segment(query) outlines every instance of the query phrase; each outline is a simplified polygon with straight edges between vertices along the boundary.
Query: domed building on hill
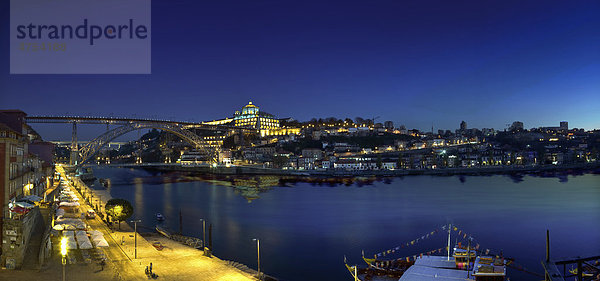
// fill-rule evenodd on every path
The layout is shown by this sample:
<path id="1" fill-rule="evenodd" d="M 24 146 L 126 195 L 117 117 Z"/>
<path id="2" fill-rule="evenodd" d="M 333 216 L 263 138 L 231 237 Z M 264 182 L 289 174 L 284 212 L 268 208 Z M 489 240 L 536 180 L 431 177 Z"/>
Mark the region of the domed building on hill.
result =
<path id="1" fill-rule="evenodd" d="M 254 128 L 258 130 L 271 129 L 279 128 L 279 120 L 272 115 L 265 112 L 260 111 L 259 107 L 250 102 L 245 106 L 243 107 L 241 113 L 238 111 L 235 112 L 234 117 L 234 126 L 239 127 L 245 127 Z"/>
<path id="2" fill-rule="evenodd" d="M 266 112 L 260 111 L 260 108 L 251 102 L 250 102 L 242 108 L 241 111 L 235 111 L 234 116 L 229 118 L 204 122 L 202 124 L 213 125 L 232 125 L 236 127 L 240 127 L 256 129 L 262 136 L 300 134 L 300 128 L 284 128 L 280 127 L 280 120 L 273 115 Z"/>

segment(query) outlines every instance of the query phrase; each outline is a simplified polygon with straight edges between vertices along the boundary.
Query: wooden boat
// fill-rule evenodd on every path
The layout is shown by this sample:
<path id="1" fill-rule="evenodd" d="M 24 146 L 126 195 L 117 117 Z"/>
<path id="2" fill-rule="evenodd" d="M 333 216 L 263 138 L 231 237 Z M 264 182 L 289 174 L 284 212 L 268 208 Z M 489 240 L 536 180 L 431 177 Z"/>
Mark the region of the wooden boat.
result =
<path id="1" fill-rule="evenodd" d="M 109 181 L 108 179 L 100 178 L 99 179 L 99 183 L 103 185 L 102 186 L 106 187 L 105 188 L 109 186 Z"/>
<path id="2" fill-rule="evenodd" d="M 156 226 L 155 229 L 157 232 L 166 237 L 170 239 L 172 238 L 172 234 L 171 236 L 170 232 L 163 228 L 159 226 Z"/>
<path id="3" fill-rule="evenodd" d="M 368 258 L 364 257 L 364 252 L 362 259 L 367 263 L 368 267 L 366 268 L 359 268 L 358 273 L 365 275 L 365 278 L 369 279 L 373 276 L 384 276 L 396 278 L 400 278 L 407 269 L 414 264 L 414 261 L 398 260 L 380 260 Z"/>
<path id="4" fill-rule="evenodd" d="M 592 277 L 595 275 L 593 274 L 585 271 L 585 270 L 581 270 L 583 271 L 582 274 L 583 277 Z M 576 276 L 578 273 L 578 269 L 576 268 L 572 268 L 568 271 L 572 274 Z"/>
<path id="5" fill-rule="evenodd" d="M 355 281 L 362 281 L 358 276 L 359 272 L 358 271 L 358 267 L 357 265 L 353 266 L 349 266 L 347 263 L 346 257 L 344 255 L 344 263 L 346 267 L 352 276 Z"/>
<path id="6" fill-rule="evenodd" d="M 467 234 L 463 234 L 455 227 L 450 225 L 439 228 L 443 231 L 448 231 L 447 250 L 447 255 L 434 255 L 434 253 L 442 253 L 442 248 L 424 252 L 420 254 L 390 259 L 394 252 L 393 249 L 377 254 L 372 258 L 366 258 L 363 251 L 362 258 L 369 267 L 361 268 L 345 265 L 356 281 L 359 275 L 366 281 L 376 276 L 383 276 L 393 278 L 400 281 L 416 281 L 435 278 L 437 280 L 462 280 L 466 279 L 478 281 L 506 281 L 506 271 L 507 261 L 502 255 L 490 257 L 488 249 L 485 253 L 478 251 L 479 243 L 474 248 L 471 244 L 472 238 L 468 238 L 468 245 L 462 245 L 459 241 L 454 248 L 450 247 L 452 231 L 458 231 L 459 237 L 467 238 Z M 419 239 L 438 233 L 444 233 L 436 229 L 428 235 L 424 235 Z M 405 243 L 408 247 L 420 239 Z M 472 273 L 467 279 L 468 272 Z M 398 247 L 394 249 L 398 251 Z"/>

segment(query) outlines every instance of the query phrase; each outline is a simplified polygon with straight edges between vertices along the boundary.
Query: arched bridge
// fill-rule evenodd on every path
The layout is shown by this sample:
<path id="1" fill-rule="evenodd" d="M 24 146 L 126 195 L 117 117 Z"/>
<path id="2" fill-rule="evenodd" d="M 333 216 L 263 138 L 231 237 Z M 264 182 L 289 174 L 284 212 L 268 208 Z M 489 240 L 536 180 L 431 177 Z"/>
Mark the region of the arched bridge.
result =
<path id="1" fill-rule="evenodd" d="M 116 138 L 127 133 L 137 130 L 146 129 L 157 129 L 166 131 L 176 135 L 193 146 L 197 150 L 203 152 L 211 162 L 217 162 L 218 156 L 214 148 L 210 148 L 204 140 L 194 133 L 185 129 L 180 125 L 156 122 L 149 122 L 145 122 L 131 123 L 120 126 L 116 128 L 112 129 L 97 137 L 88 143 L 79 150 L 79 163 L 83 164 L 92 158 L 102 147 Z"/>
<path id="2" fill-rule="evenodd" d="M 174 134 L 178 136 L 208 157 L 209 161 L 215 163 L 218 159 L 218 153 L 216 149 L 210 146 L 200 137 L 188 129 L 197 129 L 204 130 L 225 131 L 232 130 L 255 131 L 254 129 L 235 127 L 224 125 L 209 125 L 201 123 L 185 121 L 183 122 L 167 120 L 136 118 L 104 117 L 84 116 L 26 116 L 27 123 L 72 123 L 73 125 L 71 160 L 71 164 L 80 166 L 91 159 L 102 147 L 116 138 L 127 133 L 137 130 L 148 129 L 157 129 L 166 131 Z M 79 124 L 107 124 L 107 131 L 77 150 L 77 132 L 76 125 Z M 118 127 L 109 130 L 110 125 L 117 125 Z"/>

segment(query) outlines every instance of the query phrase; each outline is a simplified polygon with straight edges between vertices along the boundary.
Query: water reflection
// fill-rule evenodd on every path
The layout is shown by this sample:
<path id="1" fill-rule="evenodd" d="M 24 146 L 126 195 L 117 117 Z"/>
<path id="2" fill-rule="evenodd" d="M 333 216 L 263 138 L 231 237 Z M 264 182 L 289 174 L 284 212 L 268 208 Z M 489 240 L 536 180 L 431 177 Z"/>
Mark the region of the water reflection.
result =
<path id="1" fill-rule="evenodd" d="M 523 181 L 523 179 L 524 175 L 520 174 L 510 174 L 508 175 L 514 183 L 519 183 Z"/>
<path id="2" fill-rule="evenodd" d="M 144 208 L 144 187 L 143 182 L 141 178 L 134 178 L 134 182 L 135 190 L 134 194 L 135 202 L 135 213 L 141 213 Z"/>
<path id="3" fill-rule="evenodd" d="M 164 184 L 163 195 L 163 208 L 165 213 L 164 215 L 169 217 L 173 217 L 174 215 L 171 195 L 172 197 L 172 183 L 166 183 Z"/>
<path id="4" fill-rule="evenodd" d="M 143 193 L 143 184 L 156 185 L 165 184 L 164 201 L 166 212 L 172 212 L 170 186 L 174 183 L 183 182 L 204 182 L 216 186 L 234 187 L 226 196 L 238 195 L 246 199 L 248 203 L 260 198 L 261 194 L 277 187 L 292 187 L 299 183 L 306 183 L 316 187 L 356 186 L 361 187 L 370 186 L 377 182 L 388 185 L 398 181 L 402 181 L 406 177 L 379 177 L 375 176 L 359 177 L 334 177 L 312 176 L 290 176 L 268 175 L 227 175 L 191 174 L 174 172 L 164 173 L 149 173 L 143 170 L 129 169 L 125 171 L 136 176 L 131 177 L 107 178 L 103 180 L 109 184 L 100 183 L 94 186 L 103 186 L 109 188 L 120 185 L 136 185 L 136 195 Z M 599 174 L 600 170 L 568 170 L 564 171 L 546 171 L 531 173 L 507 173 L 503 175 L 518 184 L 524 181 L 525 176 L 544 178 L 555 178 L 561 183 L 567 183 L 570 178 L 588 173 Z M 493 176 L 490 174 L 467 174 L 443 176 L 437 177 L 453 177 L 464 184 L 472 177 Z"/>

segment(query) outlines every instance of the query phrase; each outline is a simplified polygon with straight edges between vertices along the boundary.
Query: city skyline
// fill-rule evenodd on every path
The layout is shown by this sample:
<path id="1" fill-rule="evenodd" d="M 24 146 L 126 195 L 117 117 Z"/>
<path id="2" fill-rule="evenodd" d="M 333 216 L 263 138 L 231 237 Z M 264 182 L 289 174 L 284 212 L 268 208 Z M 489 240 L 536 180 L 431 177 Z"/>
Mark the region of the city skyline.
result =
<path id="1" fill-rule="evenodd" d="M 152 75 L 8 75 L 8 44 L 2 44 L 0 61 L 5 70 L 0 76 L 0 103 L 5 108 L 18 108 L 32 115 L 85 115 L 138 117 L 201 121 L 224 117 L 250 100 L 279 117 L 292 117 L 298 120 L 333 116 L 339 118 L 374 117 L 426 131 L 431 128 L 452 129 L 464 119 L 472 127 L 502 129 L 514 121 L 523 121 L 526 127 L 554 126 L 565 119 L 574 127 L 590 130 L 600 128 L 600 122 L 595 111 L 600 102 L 600 54 L 595 47 L 600 43 L 600 19 L 594 16 L 599 7 L 597 2 L 547 2 L 542 6 L 532 3 L 511 3 L 504 1 L 459 5 L 443 3 L 381 3 L 367 5 L 351 4 L 342 7 L 331 3 L 308 3 L 292 5 L 238 3 L 234 5 L 182 1 L 175 5 L 153 1 Z M 2 21 L 8 23 L 8 2 L 2 2 Z M 10 31 L 6 23 L 0 32 L 6 43 Z"/>
<path id="2" fill-rule="evenodd" d="M 25 0 L 0 0 L 0 280 L 177 280 L 295 281 L 395 279 L 399 281 L 430 280 L 513 281 L 537 279 L 600 280 L 600 223 L 600 170 L 600 1 L 442 0 L 408 1 L 387 0 L 369 1 Z"/>
<path id="3" fill-rule="evenodd" d="M 72 127 L 68 125 L 46 124 L 31 124 L 32 127 L 45 138 L 52 141 L 69 141 L 70 137 L 69 133 Z M 455 125 L 455 127 L 445 128 L 438 128 L 433 126 L 425 129 L 416 128 L 406 124 L 392 121 L 395 128 L 399 128 L 403 126 L 408 130 L 416 129 L 425 133 L 432 131 L 437 134 L 438 130 L 449 131 L 453 132 L 461 128 L 462 122 L 465 122 L 468 129 L 492 129 L 500 131 L 509 129 L 513 122 L 507 123 L 504 128 L 482 127 L 474 127 L 469 125 L 465 120 L 461 120 L 461 123 Z M 79 124 L 79 135 L 84 137 L 83 141 L 93 139 L 105 130 L 106 126 L 99 124 Z M 176 121 L 190 121 L 197 122 L 218 120 L 224 118 L 231 118 L 235 115 L 233 111 L 232 114 L 208 120 L 193 120 L 189 119 L 183 120 L 176 120 L 155 116 L 149 119 Z M 555 124 L 551 124 L 539 126 L 529 126 L 526 124 L 522 124 L 525 130 L 547 127 L 557 127 L 561 123 L 565 122 L 569 123 L 567 119 Z M 138 139 L 140 133 L 132 132 L 118 138 L 119 141 L 128 141 Z M 112 118 L 126 117 L 137 118 L 145 118 L 142 116 L 95 116 L 93 117 Z M 570 124 L 568 129 L 585 129 L 578 127 L 574 124 Z M 375 123 L 383 124 L 389 120 L 384 120 L 376 119 Z M 315 119 L 324 119 L 328 117 L 315 117 Z M 344 121 L 345 117 L 335 117 Z M 311 120 L 297 120 L 303 122 L 308 122 Z M 283 118 L 280 116 L 274 115 L 275 118 Z M 354 121 L 356 118 L 346 117 Z M 365 116 L 364 120 L 369 120 Z M 515 120 L 514 122 L 520 122 L 519 120 Z"/>

